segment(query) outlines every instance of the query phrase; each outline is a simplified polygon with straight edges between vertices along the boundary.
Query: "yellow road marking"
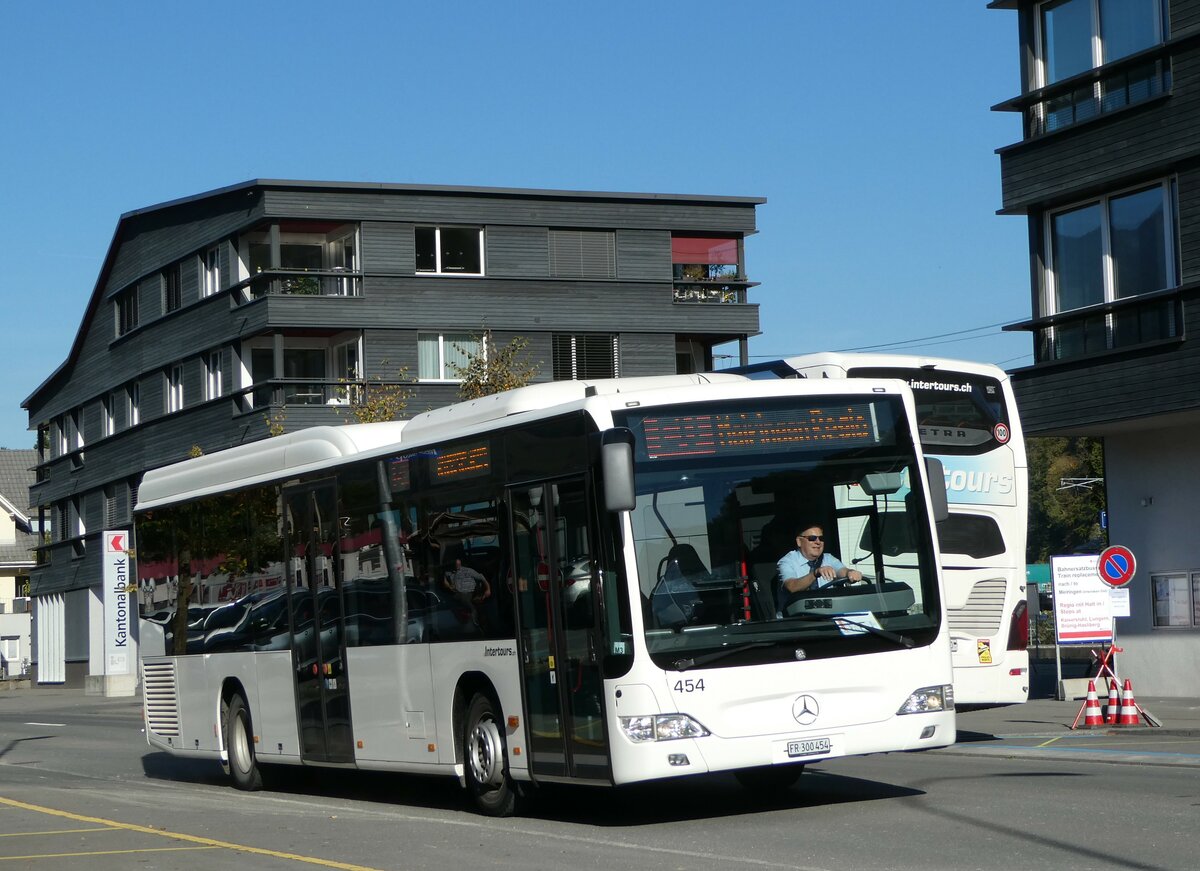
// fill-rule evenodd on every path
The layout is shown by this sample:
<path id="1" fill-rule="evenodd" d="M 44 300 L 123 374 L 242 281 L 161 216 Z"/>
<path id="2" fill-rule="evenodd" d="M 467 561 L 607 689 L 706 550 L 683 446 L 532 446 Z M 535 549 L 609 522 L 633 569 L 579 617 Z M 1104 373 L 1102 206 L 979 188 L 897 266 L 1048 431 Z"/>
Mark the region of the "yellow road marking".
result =
<path id="1" fill-rule="evenodd" d="M 94 856 L 128 854 L 210 850 L 219 848 L 214 846 L 193 846 L 189 847 L 172 847 L 83 852 L 61 853 L 35 854 L 20 856 L 0 856 L 0 862 L 7 861 Z"/>
<path id="2" fill-rule="evenodd" d="M 135 832 L 159 836 L 194 844 L 277 858 L 345 871 L 380 871 L 365 866 L 226 842 L 208 838 L 94 817 L 76 814 L 56 809 L 26 803 L 0 796 L 0 805 L 37 812 L 53 816 Z"/>
<path id="3" fill-rule="evenodd" d="M 44 835 L 56 835 L 72 833 L 115 831 L 120 830 L 113 827 L 97 827 L 97 828 L 53 830 L 30 832 L 4 833 L 0 833 L 0 838 L 33 836 Z"/>
<path id="4" fill-rule="evenodd" d="M 1039 747 L 1045 747 L 1059 740 L 1061 736 L 1057 736 L 1041 744 L 1037 745 Z"/>

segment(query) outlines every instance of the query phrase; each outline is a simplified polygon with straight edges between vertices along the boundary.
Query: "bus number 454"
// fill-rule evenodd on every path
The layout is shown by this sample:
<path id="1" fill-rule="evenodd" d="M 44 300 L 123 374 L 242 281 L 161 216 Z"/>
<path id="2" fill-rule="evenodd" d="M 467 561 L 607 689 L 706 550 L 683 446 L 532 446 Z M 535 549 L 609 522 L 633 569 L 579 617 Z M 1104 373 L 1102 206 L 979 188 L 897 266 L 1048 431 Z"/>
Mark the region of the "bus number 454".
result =
<path id="1" fill-rule="evenodd" d="M 704 691 L 705 687 L 703 679 L 696 680 L 690 679 L 680 679 L 674 686 L 674 691 L 678 693 L 685 693 L 700 692 Z"/>

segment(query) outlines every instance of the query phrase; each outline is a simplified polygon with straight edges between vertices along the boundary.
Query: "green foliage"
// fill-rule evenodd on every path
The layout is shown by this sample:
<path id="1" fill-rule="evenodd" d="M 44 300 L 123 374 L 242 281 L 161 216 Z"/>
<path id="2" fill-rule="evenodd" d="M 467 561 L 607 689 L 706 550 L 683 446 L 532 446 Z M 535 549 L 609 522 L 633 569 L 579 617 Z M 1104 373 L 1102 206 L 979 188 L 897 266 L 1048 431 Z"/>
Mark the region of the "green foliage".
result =
<path id="1" fill-rule="evenodd" d="M 538 373 L 540 365 L 529 360 L 527 352 L 528 340 L 522 337 L 516 337 L 505 347 L 496 347 L 491 330 L 485 328 L 478 337 L 478 351 L 470 355 L 465 365 L 450 363 L 450 368 L 461 381 L 459 388 L 459 397 L 466 401 L 528 385 Z"/>
<path id="2" fill-rule="evenodd" d="M 1104 471 L 1103 446 L 1101 440 L 1082 437 L 1071 438 L 1055 437 L 1051 438 L 1030 438 L 1026 440 L 1029 463 L 1029 513 L 1027 547 L 1027 562 L 1046 562 L 1051 555 L 1061 555 L 1104 537 L 1099 525 L 1100 512 L 1106 507 L 1106 492 L 1103 480 Z M 1101 481 L 1088 487 L 1059 488 L 1063 478 L 1097 478 Z"/>
<path id="3" fill-rule="evenodd" d="M 393 380 L 383 380 L 378 376 L 373 380 L 359 382 L 348 379 L 340 379 L 342 395 L 349 402 L 345 411 L 338 410 L 347 422 L 370 423 L 396 420 L 406 408 L 411 394 L 408 386 L 413 381 L 407 376 L 407 367 L 401 367 Z M 389 361 L 383 360 L 380 364 L 387 366 Z"/>

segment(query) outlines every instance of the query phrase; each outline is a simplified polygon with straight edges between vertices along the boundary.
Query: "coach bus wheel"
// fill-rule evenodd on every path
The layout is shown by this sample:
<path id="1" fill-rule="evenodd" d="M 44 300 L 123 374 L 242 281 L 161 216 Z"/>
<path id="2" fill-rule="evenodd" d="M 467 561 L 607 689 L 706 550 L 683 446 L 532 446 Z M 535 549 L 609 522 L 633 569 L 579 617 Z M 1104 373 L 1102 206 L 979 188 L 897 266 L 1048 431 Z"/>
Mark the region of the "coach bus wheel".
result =
<path id="1" fill-rule="evenodd" d="M 464 719 L 463 756 L 467 787 L 480 811 L 490 816 L 503 817 L 512 815 L 517 810 L 518 796 L 517 788 L 507 774 L 506 751 L 502 724 L 497 711 L 498 707 L 488 695 L 476 694 L 471 700 Z"/>
<path id="2" fill-rule="evenodd" d="M 736 778 L 743 787 L 749 790 L 757 792 L 778 792 L 788 789 L 798 781 L 804 769 L 804 764 L 784 764 L 758 767 L 738 770 L 734 772 Z"/>
<path id="3" fill-rule="evenodd" d="M 235 788 L 248 791 L 255 791 L 262 788 L 262 777 L 255 758 L 249 709 L 241 695 L 235 694 L 230 700 L 227 708 L 225 729 L 229 769 Z"/>

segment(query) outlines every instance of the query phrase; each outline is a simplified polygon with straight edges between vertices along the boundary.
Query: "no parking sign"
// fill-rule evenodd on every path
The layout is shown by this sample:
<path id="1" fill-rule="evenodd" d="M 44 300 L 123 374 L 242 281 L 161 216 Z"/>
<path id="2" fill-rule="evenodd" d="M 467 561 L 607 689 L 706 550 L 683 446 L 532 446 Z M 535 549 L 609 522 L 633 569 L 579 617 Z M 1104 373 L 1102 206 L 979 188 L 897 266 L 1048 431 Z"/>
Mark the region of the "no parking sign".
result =
<path id="1" fill-rule="evenodd" d="M 1136 572 L 1136 561 L 1133 553 L 1129 548 L 1122 546 L 1110 546 L 1101 553 L 1097 567 L 1097 573 L 1102 581 L 1114 588 L 1123 587 L 1130 582 Z"/>

